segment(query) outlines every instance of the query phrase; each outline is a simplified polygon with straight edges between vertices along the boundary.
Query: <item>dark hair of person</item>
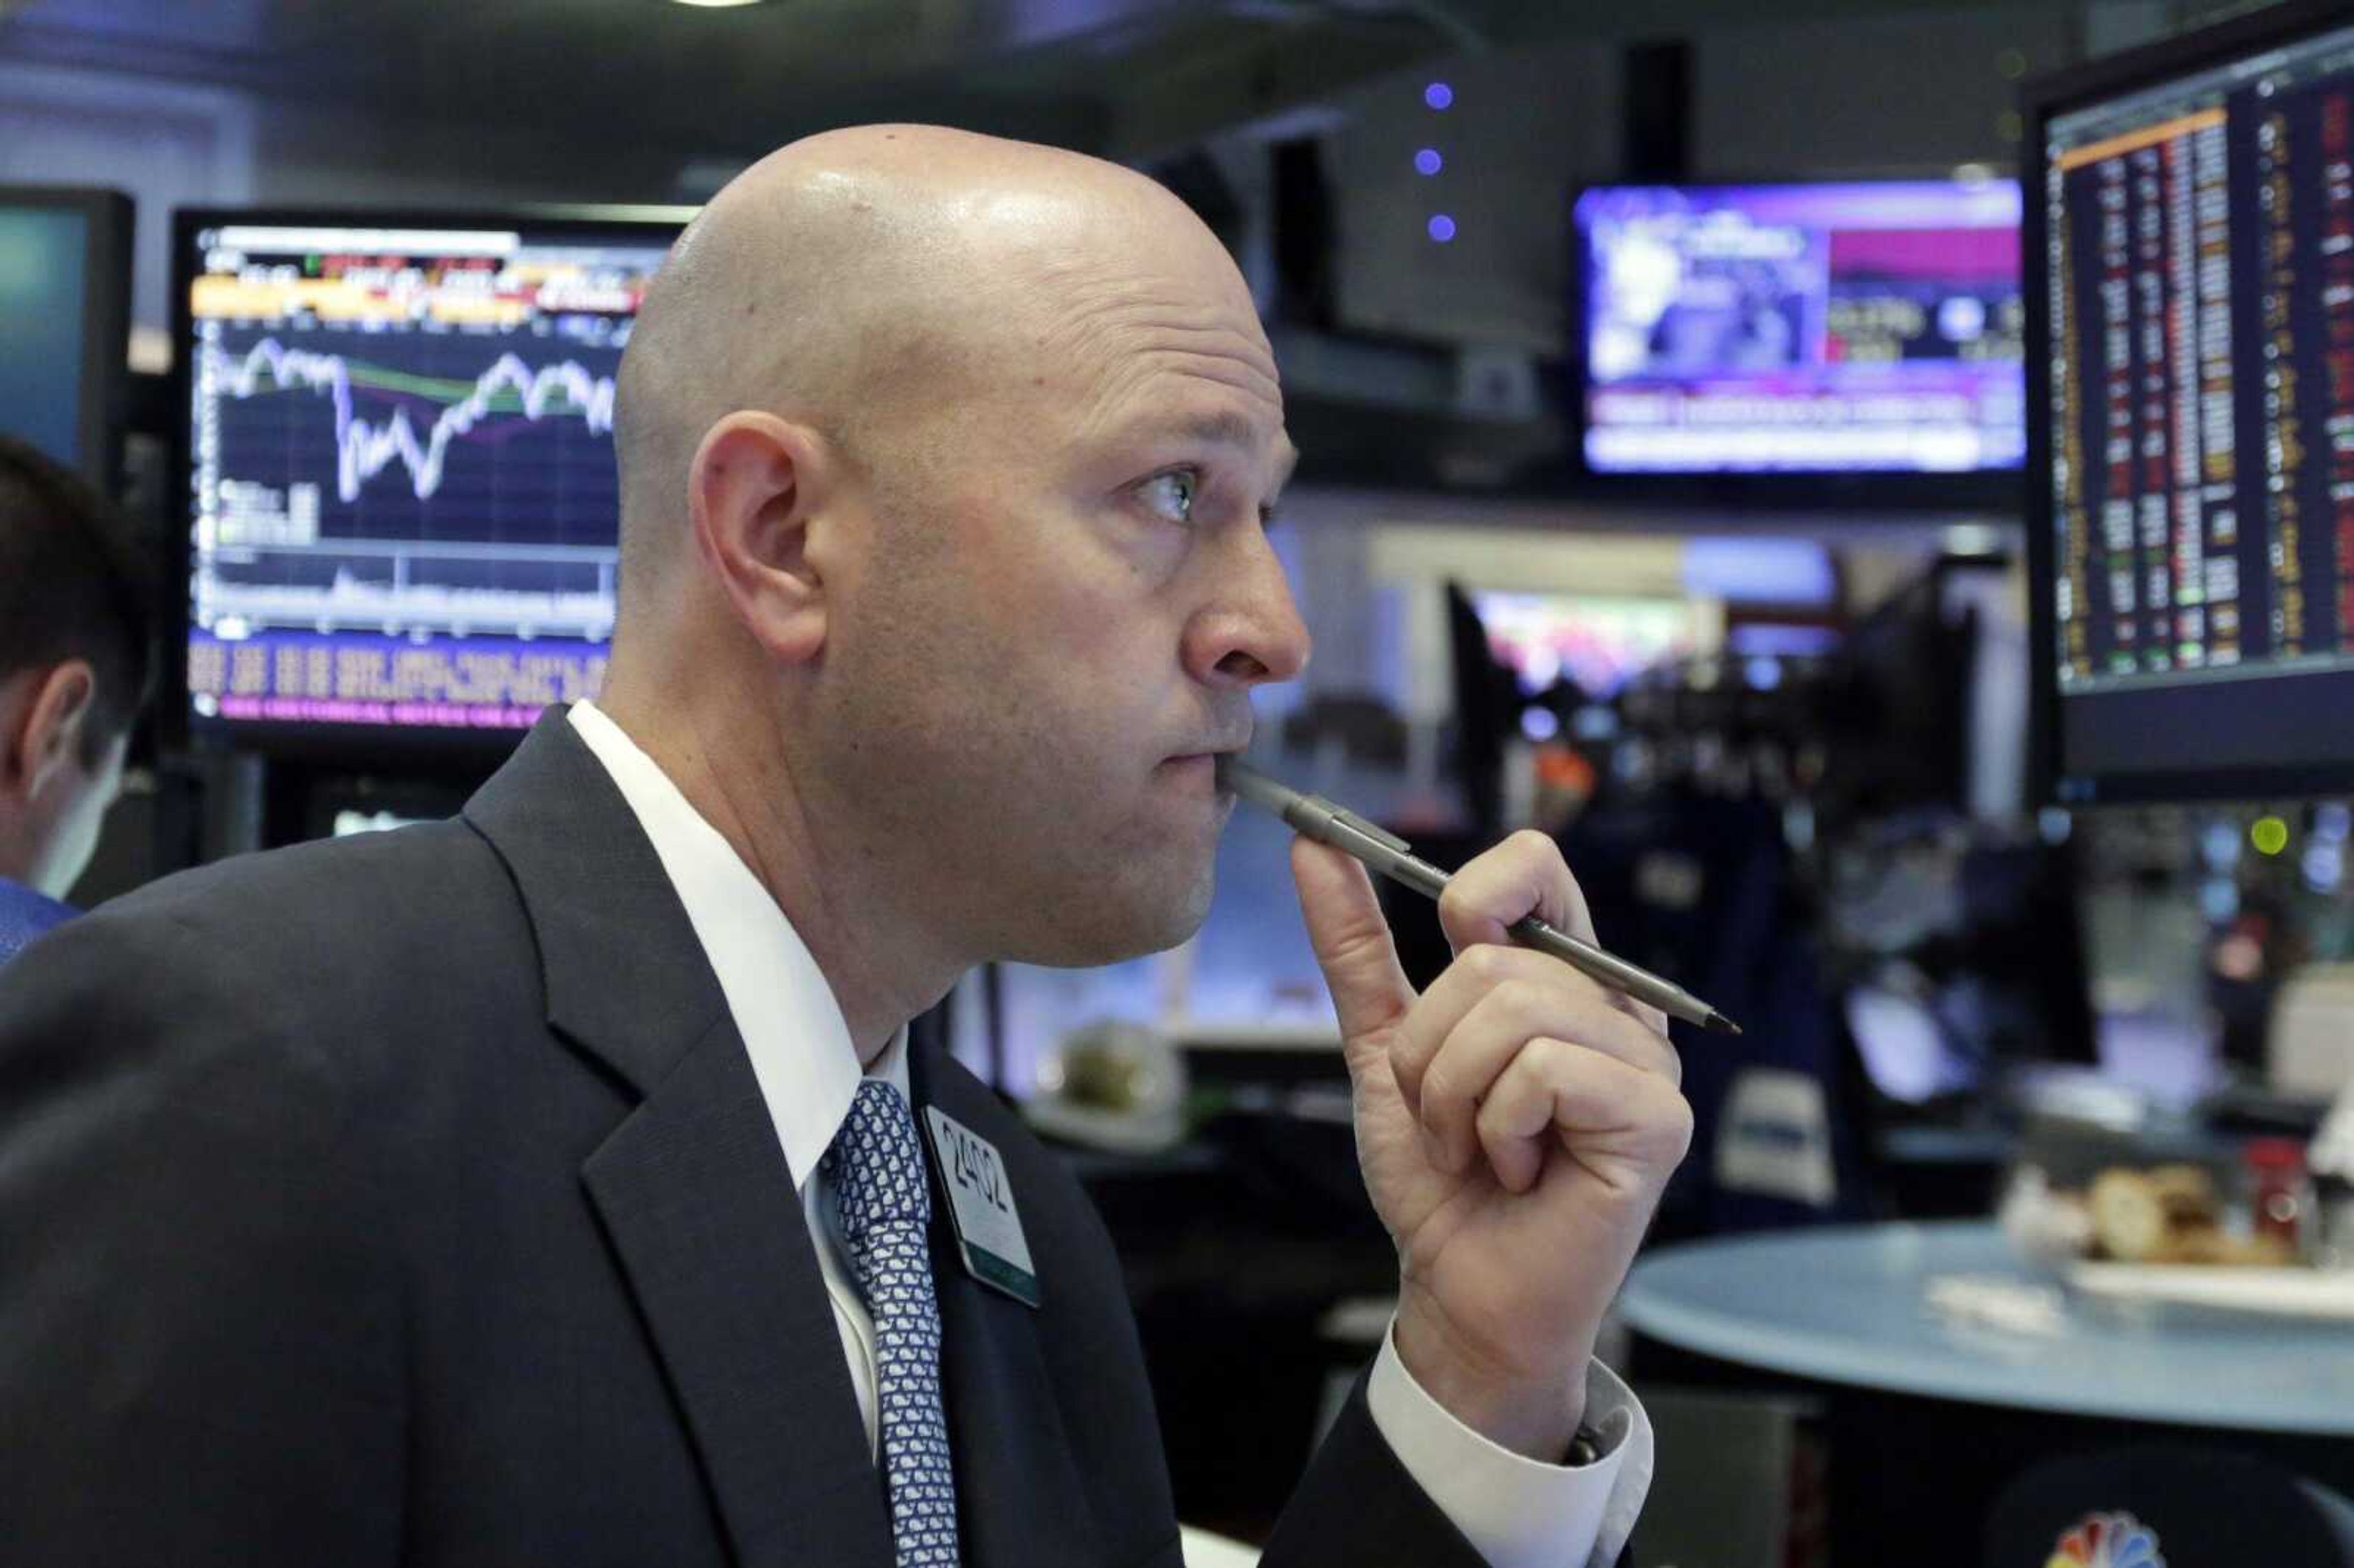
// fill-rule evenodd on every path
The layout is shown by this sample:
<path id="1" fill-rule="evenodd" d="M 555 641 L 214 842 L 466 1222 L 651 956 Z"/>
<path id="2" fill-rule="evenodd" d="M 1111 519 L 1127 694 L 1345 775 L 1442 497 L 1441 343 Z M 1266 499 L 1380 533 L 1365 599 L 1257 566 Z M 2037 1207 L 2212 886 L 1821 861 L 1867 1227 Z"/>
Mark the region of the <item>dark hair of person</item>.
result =
<path id="1" fill-rule="evenodd" d="M 81 761 L 94 767 L 114 740 L 129 732 L 154 682 L 155 577 L 150 556 L 126 516 L 84 480 L 22 440 L 0 434 L 0 681 L 78 658 L 93 668 L 95 691 L 81 733 Z"/>

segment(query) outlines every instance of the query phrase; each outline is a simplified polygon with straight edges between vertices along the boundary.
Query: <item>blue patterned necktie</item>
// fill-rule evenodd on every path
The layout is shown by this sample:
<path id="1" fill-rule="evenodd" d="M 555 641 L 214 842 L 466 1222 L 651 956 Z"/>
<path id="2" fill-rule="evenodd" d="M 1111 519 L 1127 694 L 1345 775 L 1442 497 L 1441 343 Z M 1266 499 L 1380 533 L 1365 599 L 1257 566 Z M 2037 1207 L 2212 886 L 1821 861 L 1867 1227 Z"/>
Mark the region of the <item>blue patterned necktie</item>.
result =
<path id="1" fill-rule="evenodd" d="M 930 1200 L 914 1117 L 896 1087 L 872 1078 L 862 1080 L 846 1119 L 821 1165 L 834 1192 L 854 1274 L 871 1311 L 876 1339 L 876 1407 L 882 1461 L 887 1481 L 898 1568 L 956 1568 L 960 1561 L 955 1493 L 939 1378 L 941 1330 L 927 1243 Z"/>

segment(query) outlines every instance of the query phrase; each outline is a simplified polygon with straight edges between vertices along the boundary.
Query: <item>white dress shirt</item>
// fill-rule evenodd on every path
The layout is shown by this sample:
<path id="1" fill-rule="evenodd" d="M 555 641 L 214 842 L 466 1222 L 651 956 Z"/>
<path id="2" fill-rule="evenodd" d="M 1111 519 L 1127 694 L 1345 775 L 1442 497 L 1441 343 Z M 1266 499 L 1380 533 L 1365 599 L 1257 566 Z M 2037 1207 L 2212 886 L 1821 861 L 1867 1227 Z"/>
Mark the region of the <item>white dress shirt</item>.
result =
<path id="1" fill-rule="evenodd" d="M 745 1045 L 807 1218 L 871 1447 L 877 1444 L 875 1339 L 871 1318 L 851 1275 L 831 1192 L 819 1177 L 819 1164 L 847 1114 L 862 1075 L 859 1055 L 828 983 L 784 913 L 721 834 L 699 814 L 657 765 L 592 703 L 571 707 L 568 721 L 612 778 L 654 848 L 715 972 Z M 1625 1385 L 1597 1361 L 1588 1371 L 1586 1424 L 1600 1436 L 1601 1459 L 1575 1468 L 1523 1459 L 1462 1425 L 1414 1382 L 1386 1336 L 1367 1388 L 1372 1418 L 1408 1473 L 1495 1568 L 1600 1568 L 1615 1561 L 1649 1489 L 1653 1440 L 1647 1416 Z M 865 1074 L 909 1089 L 904 1026 Z"/>

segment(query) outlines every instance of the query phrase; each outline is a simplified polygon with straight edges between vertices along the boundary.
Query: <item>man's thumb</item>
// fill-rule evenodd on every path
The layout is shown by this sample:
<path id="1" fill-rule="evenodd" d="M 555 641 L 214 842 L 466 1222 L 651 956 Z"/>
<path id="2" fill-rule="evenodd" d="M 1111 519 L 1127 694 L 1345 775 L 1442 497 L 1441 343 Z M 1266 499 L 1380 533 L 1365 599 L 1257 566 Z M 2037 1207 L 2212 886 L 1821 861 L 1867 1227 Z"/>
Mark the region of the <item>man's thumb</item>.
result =
<path id="1" fill-rule="evenodd" d="M 1310 941 L 1332 997 L 1344 1043 L 1352 1043 L 1399 1020 L 1417 998 L 1398 963 L 1394 945 L 1364 866 L 1343 853 L 1304 838 L 1296 838 L 1290 851 L 1291 864 Z"/>

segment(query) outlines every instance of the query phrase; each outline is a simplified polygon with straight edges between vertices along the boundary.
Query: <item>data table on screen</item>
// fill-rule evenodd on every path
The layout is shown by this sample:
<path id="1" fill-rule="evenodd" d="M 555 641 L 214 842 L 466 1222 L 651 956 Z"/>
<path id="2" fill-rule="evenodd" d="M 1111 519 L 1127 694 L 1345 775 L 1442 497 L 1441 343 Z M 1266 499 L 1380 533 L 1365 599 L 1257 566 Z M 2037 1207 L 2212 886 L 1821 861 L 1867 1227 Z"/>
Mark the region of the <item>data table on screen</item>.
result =
<path id="1" fill-rule="evenodd" d="M 2054 112 L 2043 123 L 2041 188 L 2049 392 L 2050 658 L 2063 792 L 2090 800 L 2101 776 L 2332 766 L 2349 753 L 2341 715 L 2354 702 L 2354 29 L 2340 28 Z"/>

